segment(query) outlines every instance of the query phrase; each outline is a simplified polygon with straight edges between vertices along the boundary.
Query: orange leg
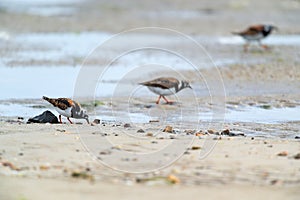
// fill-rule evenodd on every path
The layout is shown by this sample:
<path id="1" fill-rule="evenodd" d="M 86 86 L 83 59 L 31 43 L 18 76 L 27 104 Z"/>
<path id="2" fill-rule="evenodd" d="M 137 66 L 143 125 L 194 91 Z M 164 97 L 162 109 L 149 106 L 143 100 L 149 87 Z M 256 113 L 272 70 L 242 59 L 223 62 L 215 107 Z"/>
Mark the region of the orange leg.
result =
<path id="1" fill-rule="evenodd" d="M 156 103 L 157 104 L 159 104 L 159 102 L 162 96 L 160 95 L 157 100 Z"/>
<path id="2" fill-rule="evenodd" d="M 59 115 L 59 121 L 62 125 L 61 115 Z"/>
<path id="3" fill-rule="evenodd" d="M 268 50 L 270 48 L 266 45 L 264 45 L 260 42 L 262 41 L 258 41 L 258 43 L 263 49 Z"/>
<path id="4" fill-rule="evenodd" d="M 261 47 L 266 50 L 268 50 L 270 48 L 266 45 L 261 44 Z"/>
<path id="5" fill-rule="evenodd" d="M 247 43 L 245 44 L 244 45 L 244 52 L 248 52 L 248 50 L 249 44 Z"/>
<path id="6" fill-rule="evenodd" d="M 165 96 L 162 96 L 164 100 L 165 100 L 167 104 L 172 104 L 173 102 L 168 100 Z"/>
<path id="7" fill-rule="evenodd" d="M 74 123 L 68 118 L 70 117 L 67 117 L 68 121 L 72 124 Z"/>

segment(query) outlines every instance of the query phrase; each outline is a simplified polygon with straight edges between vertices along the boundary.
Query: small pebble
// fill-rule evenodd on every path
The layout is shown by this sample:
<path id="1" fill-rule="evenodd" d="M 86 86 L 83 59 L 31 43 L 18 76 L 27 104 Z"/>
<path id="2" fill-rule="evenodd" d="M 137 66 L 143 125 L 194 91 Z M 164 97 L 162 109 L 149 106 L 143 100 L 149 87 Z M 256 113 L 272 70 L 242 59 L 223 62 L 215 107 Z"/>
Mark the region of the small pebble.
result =
<path id="1" fill-rule="evenodd" d="M 197 136 L 198 137 L 206 135 L 205 134 L 205 133 L 201 131 L 197 132 L 196 131 L 195 136 Z"/>
<path id="2" fill-rule="evenodd" d="M 142 133 L 146 132 L 142 129 L 139 129 L 138 131 L 137 129 L 137 133 Z"/>
<path id="3" fill-rule="evenodd" d="M 43 171 L 48 170 L 49 170 L 50 167 L 46 165 L 42 165 L 38 168 Z"/>
<path id="4" fill-rule="evenodd" d="M 128 128 L 132 126 L 128 123 L 125 123 L 124 126 L 124 128 Z"/>
<path id="5" fill-rule="evenodd" d="M 198 150 L 202 148 L 199 146 L 193 146 L 192 145 L 191 150 Z"/>
<path id="6" fill-rule="evenodd" d="M 193 130 L 185 130 L 184 133 L 185 131 L 186 135 L 192 135 L 197 131 Z"/>
<path id="7" fill-rule="evenodd" d="M 168 176 L 167 179 L 170 183 L 175 184 L 176 184 L 180 183 L 180 179 L 174 175 L 173 176 L 172 174 Z"/>
<path id="8" fill-rule="evenodd" d="M 153 133 L 147 133 L 146 136 L 151 137 L 153 137 Z"/>
<path id="9" fill-rule="evenodd" d="M 149 123 L 152 123 L 159 122 L 159 120 L 149 120 Z"/>
<path id="10" fill-rule="evenodd" d="M 220 133 L 223 135 L 229 135 L 230 133 L 229 129 L 225 129 L 227 130 L 224 130 Z"/>
<path id="11" fill-rule="evenodd" d="M 170 135 L 170 137 L 168 138 L 172 139 L 176 139 L 175 135 Z"/>
<path id="12" fill-rule="evenodd" d="M 166 126 L 164 130 L 162 131 L 164 132 L 173 133 L 173 129 L 172 126 L 168 126 L 170 125 Z"/>
<path id="13" fill-rule="evenodd" d="M 111 154 L 111 151 L 107 150 L 106 151 L 102 151 L 98 153 L 101 155 L 107 155 Z"/>
<path id="14" fill-rule="evenodd" d="M 270 181 L 271 185 L 281 185 L 282 183 L 282 181 L 278 180 L 274 179 L 276 180 L 272 180 L 271 183 Z"/>
<path id="15" fill-rule="evenodd" d="M 278 152 L 277 156 L 287 156 L 288 154 L 288 152 L 287 151 L 283 151 L 279 153 Z"/>
<path id="16" fill-rule="evenodd" d="M 218 132 L 214 130 L 210 129 L 206 131 L 210 134 L 217 134 Z"/>
<path id="17" fill-rule="evenodd" d="M 300 159 L 300 153 L 299 153 L 295 155 L 294 158 L 295 159 Z"/>
<path id="18" fill-rule="evenodd" d="M 96 124 L 100 124 L 101 120 L 99 119 L 94 119 L 93 123 Z"/>

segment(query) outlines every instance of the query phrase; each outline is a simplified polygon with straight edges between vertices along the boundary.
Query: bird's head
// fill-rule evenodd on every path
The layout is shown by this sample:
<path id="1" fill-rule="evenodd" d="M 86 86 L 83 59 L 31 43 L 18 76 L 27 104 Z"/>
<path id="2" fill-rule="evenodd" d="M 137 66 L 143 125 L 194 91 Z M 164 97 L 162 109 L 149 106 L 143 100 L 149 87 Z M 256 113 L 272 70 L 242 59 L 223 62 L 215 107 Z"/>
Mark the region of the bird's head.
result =
<path id="1" fill-rule="evenodd" d="M 191 87 L 189 82 L 185 81 L 182 81 L 183 87 L 184 88 L 188 88 L 192 89 L 192 87 Z"/>
<path id="2" fill-rule="evenodd" d="M 279 30 L 278 27 L 277 27 L 273 25 L 266 25 L 265 24 L 264 29 L 266 32 L 272 32 L 270 31 L 274 30 L 278 31 Z"/>
<path id="3" fill-rule="evenodd" d="M 86 120 L 89 125 L 89 117 L 86 111 L 84 110 L 83 109 L 80 113 L 80 117 Z"/>

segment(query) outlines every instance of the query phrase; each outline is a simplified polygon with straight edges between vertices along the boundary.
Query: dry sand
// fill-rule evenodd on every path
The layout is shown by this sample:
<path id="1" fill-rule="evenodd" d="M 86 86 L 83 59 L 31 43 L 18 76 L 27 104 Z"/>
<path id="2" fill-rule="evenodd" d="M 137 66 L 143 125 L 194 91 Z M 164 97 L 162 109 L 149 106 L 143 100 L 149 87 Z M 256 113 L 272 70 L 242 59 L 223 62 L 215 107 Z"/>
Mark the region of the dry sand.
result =
<path id="1" fill-rule="evenodd" d="M 0 128 L 0 199 L 28 200 L 35 199 L 162 199 L 204 198 L 213 199 L 299 199 L 300 178 L 299 139 L 300 121 L 296 120 L 277 123 L 243 122 L 232 122 L 207 124 L 204 120 L 198 128 L 197 118 L 184 116 L 179 127 L 178 121 L 153 123 L 132 123 L 130 128 L 124 128 L 124 120 L 117 123 L 106 122 L 105 126 L 80 124 L 47 125 L 26 124 L 21 120 L 1 115 Z M 239 29 L 245 25 L 260 22 L 272 22 L 280 27 L 280 34 L 299 34 L 299 1 L 282 1 L 278 0 L 258 1 L 167 1 L 137 1 L 90 1 L 80 4 L 80 10 L 75 14 L 64 16 L 46 17 L 20 13 L 0 12 L 0 22 L 4 30 L 11 33 L 30 32 L 48 32 L 117 31 L 143 26 L 160 26 L 175 29 L 191 35 L 229 35 L 231 30 Z M 226 109 L 239 109 L 244 106 L 282 108 L 299 108 L 300 90 L 299 45 L 273 45 L 270 51 L 253 50 L 248 53 L 243 53 L 239 45 L 217 45 L 212 43 L 205 46 L 212 55 L 218 57 L 230 57 L 241 62 L 220 68 L 226 92 Z M 193 113 L 194 104 L 184 91 L 181 95 L 183 102 L 172 106 L 164 105 L 161 108 L 171 111 L 182 109 L 187 113 Z M 228 136 L 214 134 L 195 136 L 195 133 L 188 135 L 185 130 L 201 130 L 205 133 L 209 129 L 215 129 L 219 132 L 227 128 L 236 133 L 242 133 L 246 136 Z M 133 111 L 148 111 L 145 104 L 155 108 L 153 96 L 135 99 Z M 211 110 L 210 96 L 205 94 L 197 99 L 200 110 Z M 125 100 L 118 96 L 114 104 L 118 114 L 128 108 Z M 178 146 L 155 157 L 147 157 L 152 153 L 174 144 Z M 193 84 L 200 83 L 192 70 L 180 72 L 190 78 Z M 201 69 L 203 77 L 213 77 L 218 72 L 213 69 Z M 31 103 L 41 104 L 40 100 L 20 100 L 6 100 L 0 102 Z M 166 125 L 170 125 L 178 131 L 174 134 L 161 132 Z M 0 53 L 17 52 L 18 48 L 7 45 Z M 111 167 L 132 172 L 147 170 L 152 171 L 147 173 L 132 173 L 113 170 Z M 202 152 L 210 152 L 207 157 L 201 158 Z M 105 105 L 109 105 L 109 99 L 102 99 Z M 136 133 L 141 127 L 145 133 Z M 104 105 L 96 108 L 104 110 Z M 112 146 L 107 142 L 112 141 Z"/>

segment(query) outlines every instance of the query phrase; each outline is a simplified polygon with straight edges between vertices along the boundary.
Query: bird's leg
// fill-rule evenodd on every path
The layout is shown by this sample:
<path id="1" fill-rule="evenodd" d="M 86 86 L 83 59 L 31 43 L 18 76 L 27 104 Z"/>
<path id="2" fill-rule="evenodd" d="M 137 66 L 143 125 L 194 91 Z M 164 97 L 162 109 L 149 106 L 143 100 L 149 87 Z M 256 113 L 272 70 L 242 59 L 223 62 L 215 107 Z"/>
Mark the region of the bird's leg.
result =
<path id="1" fill-rule="evenodd" d="M 244 44 L 244 52 L 248 52 L 249 43 L 248 42 Z"/>
<path id="2" fill-rule="evenodd" d="M 61 115 L 59 115 L 59 121 L 62 125 Z"/>
<path id="3" fill-rule="evenodd" d="M 159 102 L 162 96 L 160 95 L 157 100 L 156 103 L 157 104 L 159 104 Z"/>
<path id="4" fill-rule="evenodd" d="M 267 45 L 263 45 L 260 40 L 258 42 L 261 47 L 266 50 L 270 49 L 269 48 Z"/>
<path id="5" fill-rule="evenodd" d="M 165 100 L 167 104 L 172 104 L 173 102 L 168 100 L 165 96 L 162 96 L 164 100 Z"/>
<path id="6" fill-rule="evenodd" d="M 74 123 L 68 118 L 70 117 L 67 117 L 68 121 L 72 124 Z"/>

